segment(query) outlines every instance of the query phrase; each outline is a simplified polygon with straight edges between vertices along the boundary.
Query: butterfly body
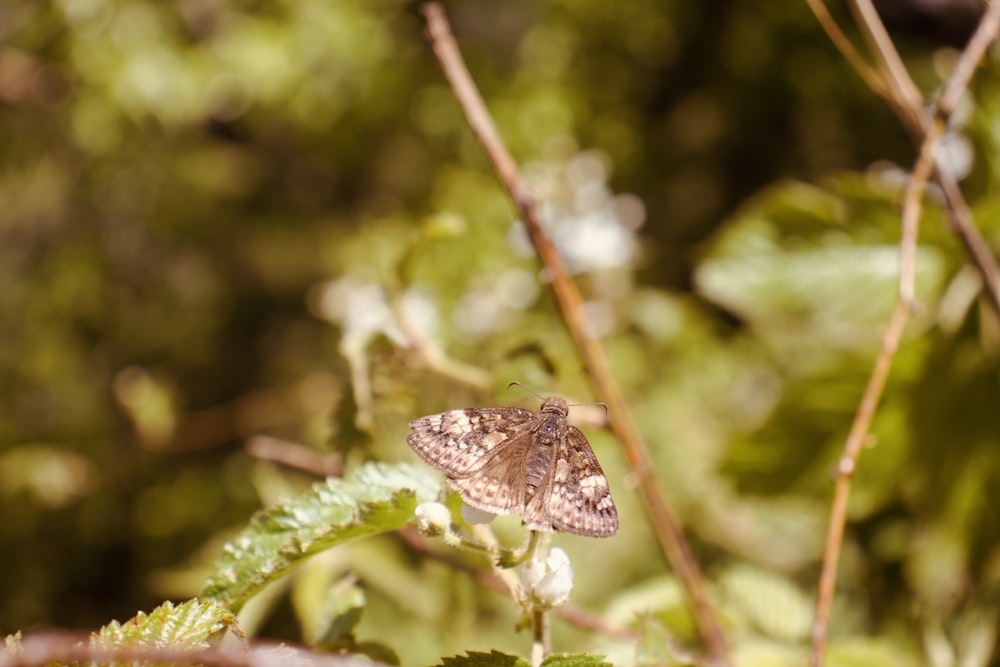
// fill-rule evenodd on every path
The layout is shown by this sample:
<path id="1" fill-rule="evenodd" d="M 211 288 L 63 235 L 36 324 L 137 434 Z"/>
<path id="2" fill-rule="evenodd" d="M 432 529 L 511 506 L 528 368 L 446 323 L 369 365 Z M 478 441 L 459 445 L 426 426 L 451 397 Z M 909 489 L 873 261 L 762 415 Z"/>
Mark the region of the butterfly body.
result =
<path id="1" fill-rule="evenodd" d="M 550 532 L 555 530 L 596 537 L 614 536 L 618 528 L 618 518 L 606 478 L 585 436 L 567 422 L 568 408 L 566 401 L 558 397 L 545 398 L 540 413 L 513 407 L 459 409 L 420 418 L 412 422 L 407 442 L 423 460 L 442 471 L 468 505 L 495 514 L 520 513 L 528 529 Z"/>

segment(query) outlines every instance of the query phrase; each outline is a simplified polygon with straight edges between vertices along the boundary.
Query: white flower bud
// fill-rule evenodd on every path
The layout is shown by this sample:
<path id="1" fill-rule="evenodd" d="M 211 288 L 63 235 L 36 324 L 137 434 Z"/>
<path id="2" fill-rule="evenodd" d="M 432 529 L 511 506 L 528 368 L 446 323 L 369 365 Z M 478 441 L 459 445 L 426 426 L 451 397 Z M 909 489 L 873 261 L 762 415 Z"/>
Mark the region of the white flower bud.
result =
<path id="1" fill-rule="evenodd" d="M 522 583 L 528 596 L 538 604 L 548 607 L 556 607 L 565 604 L 568 600 L 573 584 L 573 573 L 568 555 L 560 548 L 556 547 L 550 551 L 544 563 L 538 561 L 530 560 L 523 566 L 521 573 Z"/>
<path id="2" fill-rule="evenodd" d="M 451 523 L 451 515 L 449 510 L 444 504 L 437 502 L 423 502 L 418 505 L 415 510 L 418 528 L 423 534 L 430 536 L 441 535 L 449 530 Z"/>

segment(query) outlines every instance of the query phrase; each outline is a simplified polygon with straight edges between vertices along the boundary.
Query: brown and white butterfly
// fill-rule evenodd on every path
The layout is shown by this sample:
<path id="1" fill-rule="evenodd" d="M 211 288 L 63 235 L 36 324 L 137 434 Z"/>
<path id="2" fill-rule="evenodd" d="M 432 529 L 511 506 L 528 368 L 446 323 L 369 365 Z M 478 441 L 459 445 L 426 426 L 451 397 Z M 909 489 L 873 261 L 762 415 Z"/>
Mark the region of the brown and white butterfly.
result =
<path id="1" fill-rule="evenodd" d="M 420 418 L 410 423 L 411 432 L 407 439 L 409 446 L 426 462 L 445 473 L 451 485 L 469 506 L 494 514 L 520 513 L 524 523 L 531 531 L 562 531 L 592 537 L 607 537 L 617 534 L 619 522 L 607 479 L 588 441 L 581 431 L 567 423 L 568 407 L 564 399 L 557 397 L 544 398 L 540 413 L 515 407 L 474 408 L 453 410 Z"/>

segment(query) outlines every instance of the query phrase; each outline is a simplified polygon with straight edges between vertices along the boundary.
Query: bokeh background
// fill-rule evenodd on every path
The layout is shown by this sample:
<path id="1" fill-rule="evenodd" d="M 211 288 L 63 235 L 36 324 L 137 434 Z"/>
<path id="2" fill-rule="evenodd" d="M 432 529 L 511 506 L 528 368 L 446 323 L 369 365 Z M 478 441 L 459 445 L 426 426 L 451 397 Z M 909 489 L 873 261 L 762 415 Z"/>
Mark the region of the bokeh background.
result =
<path id="1" fill-rule="evenodd" d="M 502 388 L 511 380 L 586 402 L 589 389 L 512 211 L 467 128 L 424 39 L 416 3 L 387 0 L 276 1 L 6 0 L 0 16 L 0 633 L 50 626 L 87 629 L 196 594 L 222 544 L 257 508 L 302 491 L 319 475 L 368 460 L 415 460 L 403 443 L 410 418 L 454 407 L 537 402 Z M 445 5 L 464 54 L 510 148 L 543 199 L 550 228 L 587 295 L 588 309 L 651 446 L 661 478 L 689 531 L 736 643 L 746 655 L 797 656 L 805 643 L 836 459 L 893 301 L 900 192 L 915 150 L 899 124 L 828 43 L 804 3 L 602 1 L 485 3 L 460 0 Z M 1000 563 L 1000 400 L 997 319 L 978 307 L 975 282 L 930 193 L 918 280 L 926 311 L 911 324 L 860 469 L 846 543 L 834 638 L 912 660 L 988 659 L 996 636 Z M 369 599 L 358 634 L 382 640 L 417 665 L 467 648 L 525 650 L 527 636 L 513 634 L 511 604 L 441 565 L 428 566 L 391 535 L 346 551 L 325 565 L 358 578 Z M 615 443 L 597 428 L 584 426 L 607 469 L 624 516 L 622 536 L 599 543 L 563 537 L 577 565 L 577 602 L 625 624 L 643 609 L 675 638 L 691 635 L 674 582 L 652 540 Z M 991 56 L 964 103 L 946 146 L 985 234 L 997 247 L 997 77 Z M 915 3 L 890 3 L 885 15 L 919 86 L 931 93 L 946 79 L 980 7 L 953 2 L 942 19 Z M 303 603 L 278 595 L 258 621 L 261 634 L 301 641 Z M 614 650 L 592 636 L 557 626 L 557 648 Z M 445 353 L 443 362 L 419 353 L 419 341 Z M 516 543 L 517 523 L 499 529 Z M 597 580 L 580 561 L 601 564 Z"/>

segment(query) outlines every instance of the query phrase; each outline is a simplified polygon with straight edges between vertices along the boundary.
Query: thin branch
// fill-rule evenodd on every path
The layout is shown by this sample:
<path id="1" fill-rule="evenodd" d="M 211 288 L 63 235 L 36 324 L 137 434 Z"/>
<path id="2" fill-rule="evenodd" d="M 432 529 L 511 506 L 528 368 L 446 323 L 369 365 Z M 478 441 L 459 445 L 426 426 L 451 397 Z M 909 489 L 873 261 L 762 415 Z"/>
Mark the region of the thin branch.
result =
<path id="1" fill-rule="evenodd" d="M 948 207 L 947 221 L 952 230 L 958 235 L 980 276 L 988 300 L 997 316 L 1000 317 L 1000 271 L 990 247 L 974 225 L 971 213 L 962 193 L 942 157 L 938 154 L 935 180 L 943 189 Z M 975 32 L 960 57 L 945 87 L 937 107 L 937 118 L 946 124 L 968 86 L 976 67 L 992 44 L 996 41 L 1000 24 L 1000 3 L 990 2 Z"/>
<path id="2" fill-rule="evenodd" d="M 959 187 L 948 171 L 941 170 L 941 157 L 937 156 L 938 167 L 935 173 L 935 181 L 943 190 L 948 208 L 946 217 L 948 225 L 958 236 L 971 260 L 972 265 L 978 273 L 985 293 L 987 303 L 991 306 L 996 316 L 1000 317 L 1000 270 L 988 244 L 973 223 L 971 212 Z"/>
<path id="3" fill-rule="evenodd" d="M 931 127 L 922 145 L 918 159 L 914 167 L 904 198 L 904 204 L 901 221 L 899 298 L 911 312 L 917 312 L 918 306 L 915 291 L 916 261 L 918 228 L 921 210 L 920 202 L 927 182 L 933 172 L 939 141 L 944 129 L 944 123 L 939 119 Z"/>
<path id="4" fill-rule="evenodd" d="M 873 92 L 884 99 L 918 143 L 922 143 L 933 126 L 922 112 L 924 100 L 906 70 L 882 23 L 869 0 L 853 0 L 851 7 L 880 65 L 879 72 L 881 76 L 874 79 L 872 70 L 857 54 L 830 16 L 821 0 L 805 0 L 831 40 Z M 974 268 L 979 273 L 988 303 L 1000 318 L 1000 270 L 989 245 L 978 231 L 959 187 L 937 155 L 938 166 L 932 178 L 944 191 L 947 208 L 947 222 L 952 231 L 958 235 Z M 996 36 L 1000 13 L 997 3 L 990 3 L 975 33 L 963 53 L 938 106 L 938 115 L 950 116 L 977 64 Z"/>
<path id="5" fill-rule="evenodd" d="M 837 467 L 837 476 L 820 578 L 813 632 L 812 667 L 822 667 L 824 658 L 830 611 L 834 595 L 839 557 L 844 531 L 852 477 L 886 383 L 891 365 L 904 329 L 908 313 L 915 305 L 915 260 L 918 222 L 920 217 L 923 192 L 933 169 L 935 151 L 941 128 L 929 133 L 922 147 L 904 198 L 900 247 L 901 260 L 899 298 L 882 339 L 882 349 L 876 361 L 857 411 Z"/>
<path id="6" fill-rule="evenodd" d="M 843 32 L 830 14 L 823 0 L 805 0 L 817 20 L 831 41 L 871 90 L 884 99 L 889 99 L 889 95 L 877 72 L 870 67 Z"/>
<path id="7" fill-rule="evenodd" d="M 835 590 L 837 567 L 843 537 L 852 477 L 886 383 L 889 371 L 906 323 L 908 311 L 915 305 L 915 264 L 918 226 L 926 183 L 933 175 L 944 187 L 949 200 L 949 218 L 958 218 L 977 234 L 957 184 L 940 169 L 937 151 L 949 114 L 967 86 L 976 63 L 997 35 L 1000 13 L 992 4 L 956 66 L 942 96 L 942 103 L 931 124 L 924 127 L 922 144 L 904 198 L 900 247 L 901 266 L 900 270 L 899 299 L 883 337 L 883 344 L 851 427 L 837 470 L 837 477 L 820 580 L 813 634 L 812 667 L 822 667 L 824 658 L 830 611 Z M 966 246 L 975 260 L 977 251 L 988 246 L 974 243 Z M 996 291 L 995 283 L 986 285 L 988 295 Z M 984 275 L 997 275 L 995 266 Z M 992 254 L 987 251 L 985 261 L 992 262 Z"/>
<path id="8" fill-rule="evenodd" d="M 975 32 L 963 51 L 949 79 L 938 103 L 938 114 L 949 118 L 967 88 L 976 67 L 997 37 L 998 27 L 1000 27 L 1000 3 L 994 2 L 988 2 L 986 10 Z"/>
<path id="9" fill-rule="evenodd" d="M 847 505 L 852 477 L 857 465 L 857 461 L 867 436 L 871 422 L 885 386 L 889 370 L 907 319 L 907 306 L 899 299 L 883 337 L 882 350 L 877 359 L 851 427 L 836 473 L 837 477 L 820 579 L 816 614 L 813 630 L 813 651 L 811 663 L 813 667 L 822 667 L 823 663 L 830 610 L 834 593 L 839 555 L 846 519 Z"/>
<path id="10" fill-rule="evenodd" d="M 888 91 L 896 113 L 911 132 L 920 137 L 925 126 L 922 117 L 923 96 L 910 76 L 874 7 L 871 0 L 850 0 L 849 5 L 853 12 L 865 38 L 876 59 L 883 82 Z"/>
<path id="11" fill-rule="evenodd" d="M 248 454 L 255 458 L 275 462 L 322 477 L 342 476 L 343 471 L 343 462 L 340 457 L 323 453 L 314 448 L 292 441 L 267 435 L 256 435 L 247 439 L 244 446 Z"/>
<path id="12" fill-rule="evenodd" d="M 679 523 L 668 503 L 654 474 L 647 448 L 640 436 L 627 405 L 610 369 L 608 361 L 587 322 L 580 293 L 569 276 L 562 259 L 544 231 L 535 206 L 535 198 L 521 178 L 516 164 L 503 143 L 488 111 L 463 61 L 441 6 L 435 2 L 421 5 L 432 47 L 474 133 L 491 161 L 498 176 L 518 210 L 549 279 L 563 318 L 599 399 L 609 406 L 610 425 L 621 444 L 628 464 L 636 477 L 644 505 L 664 553 L 684 587 L 700 634 L 710 654 L 719 665 L 729 664 L 727 643 L 718 618 L 708 595 L 698 566 L 684 537 Z"/>

